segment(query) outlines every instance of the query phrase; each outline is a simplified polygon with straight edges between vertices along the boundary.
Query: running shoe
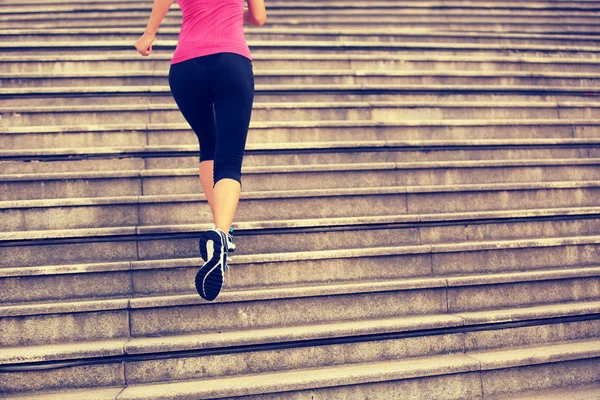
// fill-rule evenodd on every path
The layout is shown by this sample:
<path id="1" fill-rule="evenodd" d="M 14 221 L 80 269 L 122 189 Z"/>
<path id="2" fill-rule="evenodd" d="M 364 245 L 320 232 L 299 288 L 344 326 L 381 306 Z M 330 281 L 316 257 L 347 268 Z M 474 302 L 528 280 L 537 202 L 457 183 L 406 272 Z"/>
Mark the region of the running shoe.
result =
<path id="1" fill-rule="evenodd" d="M 227 242 L 228 252 L 229 254 L 235 252 L 236 248 L 236 243 L 235 245 L 233 234 L 234 230 L 232 226 L 227 235 Z M 202 255 L 203 260 L 206 262 L 207 260 L 205 255 Z M 216 229 L 213 223 L 213 228 L 210 230 L 216 230 Z"/>
<path id="2" fill-rule="evenodd" d="M 236 247 L 233 236 L 233 228 L 230 228 L 229 232 L 227 235 L 228 253 L 233 253 L 236 249 Z"/>
<path id="3" fill-rule="evenodd" d="M 203 233 L 200 238 L 199 244 L 201 256 L 205 262 L 196 275 L 195 284 L 197 291 L 201 297 L 209 301 L 214 300 L 219 294 L 223 286 L 224 280 L 224 272 L 227 267 L 228 241 L 227 234 L 220 230 L 211 229 Z"/>

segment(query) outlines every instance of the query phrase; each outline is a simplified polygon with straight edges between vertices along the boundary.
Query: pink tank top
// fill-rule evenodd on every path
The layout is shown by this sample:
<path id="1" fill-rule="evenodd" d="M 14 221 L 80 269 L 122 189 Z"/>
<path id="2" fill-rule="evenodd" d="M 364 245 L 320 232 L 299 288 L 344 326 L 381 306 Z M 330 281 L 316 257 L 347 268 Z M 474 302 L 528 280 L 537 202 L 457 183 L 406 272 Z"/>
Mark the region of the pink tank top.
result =
<path id="1" fill-rule="evenodd" d="M 243 18 L 244 8 L 244 0 L 177 0 L 183 14 L 183 20 L 176 49 L 170 64 L 182 62 L 189 59 L 201 56 L 225 52 L 235 53 L 246 57 L 251 60 L 251 53 L 245 39 Z"/>

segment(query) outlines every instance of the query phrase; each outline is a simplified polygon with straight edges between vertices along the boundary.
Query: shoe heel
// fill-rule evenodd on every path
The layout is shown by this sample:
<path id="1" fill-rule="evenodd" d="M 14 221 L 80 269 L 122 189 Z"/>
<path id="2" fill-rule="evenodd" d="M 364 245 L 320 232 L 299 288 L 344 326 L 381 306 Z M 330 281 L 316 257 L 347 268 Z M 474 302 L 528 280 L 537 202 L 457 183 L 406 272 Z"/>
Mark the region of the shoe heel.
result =
<path id="1" fill-rule="evenodd" d="M 195 279 L 195 286 L 198 293 L 203 299 L 210 301 L 214 300 L 219 294 L 223 286 L 224 280 L 224 271 L 227 260 L 227 246 L 226 237 L 224 240 L 224 235 L 217 231 L 211 230 L 202 234 L 199 241 L 201 256 L 205 260 L 204 264 L 197 273 Z M 213 246 L 210 250 L 207 246 Z M 207 258 L 210 253 L 210 259 Z"/>

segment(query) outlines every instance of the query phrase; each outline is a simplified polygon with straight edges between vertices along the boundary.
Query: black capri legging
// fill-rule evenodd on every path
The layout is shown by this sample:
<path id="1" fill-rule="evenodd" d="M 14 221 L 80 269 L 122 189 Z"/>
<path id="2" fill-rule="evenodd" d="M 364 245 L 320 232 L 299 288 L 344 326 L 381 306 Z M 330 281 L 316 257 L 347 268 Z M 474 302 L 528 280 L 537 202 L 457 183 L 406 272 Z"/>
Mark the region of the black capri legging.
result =
<path id="1" fill-rule="evenodd" d="M 171 65 L 169 73 L 169 83 L 172 94 L 181 112 L 197 136 L 200 144 L 200 162 L 214 159 L 214 184 L 226 177 L 241 182 L 241 169 L 251 115 L 254 95 L 254 77 L 251 61 L 246 57 L 232 53 L 219 53 L 195 58 Z"/>

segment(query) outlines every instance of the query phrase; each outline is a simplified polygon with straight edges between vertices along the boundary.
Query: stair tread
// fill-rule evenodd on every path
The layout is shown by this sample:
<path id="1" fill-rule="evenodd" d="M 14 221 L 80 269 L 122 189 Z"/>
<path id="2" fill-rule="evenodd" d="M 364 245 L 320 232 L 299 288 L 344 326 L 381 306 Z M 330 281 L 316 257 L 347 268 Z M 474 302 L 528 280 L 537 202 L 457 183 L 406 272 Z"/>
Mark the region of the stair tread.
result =
<path id="1" fill-rule="evenodd" d="M 393 162 L 329 164 L 251 166 L 244 167 L 243 172 L 248 175 L 255 174 L 331 172 L 366 171 L 409 170 L 422 169 L 480 168 L 523 167 L 546 167 L 600 165 L 600 158 L 583 158 L 559 159 L 556 158 L 546 159 L 471 160 L 459 161 Z M 41 181 L 55 180 L 140 178 L 151 177 L 184 177 L 197 175 L 197 168 L 173 168 L 169 169 L 152 169 L 93 171 L 81 171 L 46 173 L 0 174 L 0 182 Z"/>
<path id="2" fill-rule="evenodd" d="M 253 109 L 257 110 L 292 110 L 315 109 L 319 110 L 342 109 L 415 108 L 471 108 L 475 109 L 494 108 L 500 108 L 504 107 L 513 109 L 544 108 L 600 108 L 600 102 L 552 101 L 493 101 L 488 102 L 482 101 L 475 102 L 471 101 L 437 101 L 377 101 L 359 102 L 353 101 L 343 102 L 304 102 L 258 103 L 254 104 Z M 123 112 L 127 111 L 135 112 L 170 111 L 178 110 L 175 103 L 154 103 L 150 104 L 80 105 L 50 106 L 26 106 L 4 107 L 4 113 L 43 113 L 54 112 L 58 113 L 99 112 Z"/>
<path id="3" fill-rule="evenodd" d="M 597 36 L 580 34 L 562 34 L 554 33 L 550 34 L 507 32 L 479 32 L 445 31 L 423 28 L 419 29 L 385 28 L 372 27 L 368 30 L 353 28 L 332 28 L 328 27 L 314 28 L 308 28 L 300 26 L 292 28 L 279 27 L 261 27 L 259 31 L 248 26 L 248 33 L 275 34 L 329 34 L 369 36 L 374 35 L 391 36 L 395 35 L 402 36 L 409 36 L 454 37 L 492 38 L 557 39 L 581 39 L 596 40 Z M 133 34 L 139 34 L 139 28 L 106 28 L 102 29 L 85 27 L 40 29 L 42 28 L 8 28 L 0 29 L 0 36 L 43 34 L 50 37 L 63 35 L 92 34 L 106 34 L 115 33 L 123 35 Z M 159 34 L 176 34 L 180 31 L 175 27 L 166 27 L 159 30 Z M 368 8 L 375 8 L 377 3 L 370 1 Z M 353 5 L 361 8 L 361 3 Z"/>
<path id="4" fill-rule="evenodd" d="M 255 77 L 267 76 L 271 77 L 278 76 L 339 76 L 364 77 L 371 76 L 394 77 L 422 77 L 426 76 L 441 77 L 486 77 L 501 78 L 505 77 L 560 78 L 593 79 L 600 79 L 600 73 L 583 72 L 543 71 L 486 71 L 454 70 L 450 71 L 428 70 L 411 71 L 395 70 L 333 69 L 325 69 L 323 70 L 308 70 L 303 71 L 289 70 L 259 70 L 255 71 Z M 23 72 L 0 72 L 0 79 L 43 79 L 66 78 L 70 79 L 81 78 L 109 78 L 132 77 L 161 77 L 165 78 L 169 75 L 167 70 L 153 71 L 144 70 L 118 71 L 104 70 L 100 71 L 58 72 L 53 73 Z M 260 108 L 262 104 L 257 102 L 253 107 Z"/>
<path id="5" fill-rule="evenodd" d="M 389 61 L 393 60 L 404 61 L 456 61 L 477 63 L 482 62 L 500 62 L 524 64 L 530 63 L 551 64 L 555 63 L 564 64 L 600 64 L 600 60 L 574 57 L 566 58 L 553 57 L 549 54 L 543 57 L 529 56 L 517 56 L 509 54 L 500 56 L 482 55 L 471 55 L 467 56 L 461 55 L 425 54 L 397 55 L 392 53 L 376 54 L 345 54 L 292 53 L 288 54 L 257 54 L 252 56 L 255 61 L 268 60 L 351 60 L 366 60 Z M 137 55 L 117 54 L 78 54 L 74 53 L 64 54 L 29 55 L 25 53 L 17 56 L 6 54 L 0 54 L 0 62 L 38 62 L 61 61 L 113 61 L 117 60 L 132 61 L 141 61 Z M 170 61 L 172 55 L 164 54 L 153 54 L 153 60 L 160 61 Z M 120 32 L 125 28 L 114 28 Z M 42 30 L 47 31 L 48 27 Z M 361 28 L 362 33 L 365 30 Z"/>
<path id="6" fill-rule="evenodd" d="M 475 120 L 471 119 L 465 120 L 458 119 L 426 120 L 415 119 L 415 120 L 382 121 L 364 120 L 338 120 L 316 121 L 262 121 L 251 123 L 251 128 L 258 129 L 289 127 L 395 127 L 454 126 L 458 127 L 483 126 L 545 126 L 600 125 L 600 119 L 481 119 Z M 184 123 L 166 123 L 154 124 L 107 124 L 36 126 L 0 127 L 0 134 L 52 133 L 87 132 L 133 131 L 190 130 L 189 126 Z M 520 139 L 524 141 L 553 141 L 557 140 L 572 141 L 597 141 L 597 138 L 535 138 Z M 480 142 L 485 141 L 496 142 L 507 141 L 512 142 L 519 139 L 468 139 L 442 140 L 446 143 L 461 142 Z M 441 141 L 439 140 L 384 140 L 384 143 L 435 143 Z M 161 147 L 160 145 L 146 146 L 152 148 Z M 124 146 L 114 146 L 113 148 L 121 148 Z M 4 154 L 12 150 L 3 150 Z M 295 146 L 299 146 L 302 142 L 298 142 Z M 276 147 L 284 144 L 277 143 Z M 334 143 L 348 143 L 342 141 Z M 48 152 L 52 149 L 44 149 Z M 24 151 L 20 149 L 14 151 Z"/>
<path id="7" fill-rule="evenodd" d="M 396 91 L 427 92 L 458 92 L 462 91 L 479 92 L 493 92 L 494 94 L 514 92 L 523 92 L 528 94 L 532 92 L 555 93 L 590 93 L 594 94 L 600 92 L 600 86 L 584 86 L 516 85 L 490 85 L 448 84 L 444 85 L 426 84 L 392 84 L 363 83 L 359 84 L 304 84 L 300 85 L 282 84 L 257 84 L 255 89 L 256 93 L 269 91 L 276 92 L 288 91 L 293 92 L 300 92 L 309 90 L 338 92 L 353 91 L 384 90 L 388 92 Z M 70 95 L 81 94 L 105 94 L 116 93 L 121 94 L 126 93 L 137 94 L 141 93 L 160 94 L 170 93 L 169 86 L 157 85 L 150 86 L 142 85 L 136 86 L 62 86 L 38 87 L 0 88 L 0 95 L 9 95 L 13 96 L 37 94 L 42 95 L 66 94 Z"/>
<path id="8" fill-rule="evenodd" d="M 352 188 L 335 188 L 304 190 L 283 190 L 244 192 L 241 196 L 241 200 L 262 199 L 325 197 L 369 195 L 383 195 L 392 194 L 435 193 L 499 191 L 537 190 L 560 189 L 589 188 L 600 187 L 600 182 L 592 180 L 578 181 L 521 182 L 460 184 L 446 185 L 400 186 Z M 81 198 L 18 200 L 0 201 L 0 209 L 13 209 L 80 206 L 109 205 L 167 203 L 196 202 L 206 201 L 203 194 L 166 194 L 164 195 L 140 195 L 93 198 L 95 197 Z"/>
<path id="9" fill-rule="evenodd" d="M 150 9 L 147 4 L 136 2 L 129 3 L 120 7 L 107 6 L 105 2 L 96 1 L 91 3 L 67 2 L 59 4 L 49 2 L 44 8 L 40 3 L 27 4 L 11 3 L 4 3 L 0 10 L 4 13 L 14 13 L 18 12 L 32 14 L 48 11 L 52 12 L 65 11 L 71 12 L 96 10 L 103 11 L 112 11 L 116 12 L 146 10 Z M 513 1 L 500 3 L 483 1 L 469 4 L 464 2 L 455 1 L 453 2 L 443 2 L 448 7 L 471 9 L 489 9 L 501 11 L 508 8 L 540 11 L 546 9 L 555 9 L 554 1 L 517 2 Z M 366 5 L 342 3 L 336 1 L 320 2 L 316 5 L 310 2 L 300 2 L 274 1 L 272 7 L 276 10 L 281 8 L 298 9 L 312 8 L 321 9 L 332 7 L 351 10 L 365 8 Z M 414 8 L 420 10 L 426 10 L 430 8 L 438 9 L 440 2 L 434 1 L 422 2 L 404 1 L 380 1 L 369 1 L 369 9 L 375 9 L 379 7 L 402 8 Z M 595 4 L 591 3 L 592 7 L 587 7 L 589 2 L 581 1 L 569 2 L 571 10 L 583 10 L 594 9 Z M 175 12 L 180 11 L 180 7 L 174 4 L 170 9 Z M 564 10 L 561 6 L 558 10 Z"/>
<path id="10" fill-rule="evenodd" d="M 265 151 L 314 150 L 334 150 L 338 151 L 353 150 L 372 151 L 376 149 L 390 150 L 423 150 L 442 148 L 457 148 L 461 150 L 477 149 L 481 147 L 508 148 L 517 147 L 564 146 L 592 146 L 600 144 L 600 138 L 539 138 L 517 139 L 478 139 L 434 140 L 390 140 L 345 142 L 347 141 L 299 142 L 249 143 L 246 152 Z M 173 145 L 169 146 L 159 145 L 153 146 L 144 146 L 87 147 L 75 148 L 37 148 L 10 150 L 0 150 L 0 159 L 18 156 L 28 157 L 61 156 L 68 157 L 74 155 L 101 157 L 113 157 L 126 154 L 132 157 L 151 157 L 155 154 L 168 153 L 177 158 L 178 154 L 197 153 L 197 145 Z M 27 132 L 5 131 L 0 134 L 22 134 L 37 133 L 33 131 Z M 113 129 L 91 130 L 89 131 L 108 132 L 117 130 Z M 84 128 L 78 127 L 78 129 L 71 129 L 70 132 L 79 132 Z M 49 135 L 54 132 L 44 132 Z"/>
<path id="11" fill-rule="evenodd" d="M 570 46 L 560 45 L 526 44 L 482 43 L 464 43 L 442 42 L 431 43 L 423 42 L 404 42 L 400 43 L 390 42 L 383 42 L 343 40 L 338 41 L 280 40 L 248 40 L 248 46 L 256 48 L 263 47 L 267 48 L 286 47 L 325 48 L 375 48 L 398 49 L 414 49 L 427 48 L 431 49 L 498 50 L 510 49 L 515 50 L 533 50 L 579 52 L 599 52 L 600 48 L 595 46 L 578 46 L 574 48 Z M 56 41 L 49 42 L 39 41 L 4 42 L 0 45 L 0 49 L 18 49 L 23 48 L 50 49 L 73 48 L 81 49 L 92 48 L 131 47 L 131 42 L 120 40 L 105 40 L 96 42 Z M 164 48 L 175 48 L 177 40 L 162 40 L 160 46 Z M 360 15 L 365 17 L 364 12 L 360 11 Z"/>

